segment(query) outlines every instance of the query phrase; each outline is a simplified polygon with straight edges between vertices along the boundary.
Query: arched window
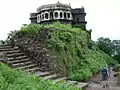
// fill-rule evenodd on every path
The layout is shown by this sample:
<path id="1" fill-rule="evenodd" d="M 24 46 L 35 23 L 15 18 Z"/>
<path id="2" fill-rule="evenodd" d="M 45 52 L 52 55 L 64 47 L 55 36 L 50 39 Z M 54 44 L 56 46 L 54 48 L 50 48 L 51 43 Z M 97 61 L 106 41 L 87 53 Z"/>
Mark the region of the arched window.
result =
<path id="1" fill-rule="evenodd" d="M 45 19 L 48 19 L 48 13 L 45 14 Z"/>
<path id="2" fill-rule="evenodd" d="M 50 19 L 53 19 L 53 12 L 50 12 Z"/>
<path id="3" fill-rule="evenodd" d="M 40 16 L 40 22 L 41 20 L 41 14 Z"/>
<path id="4" fill-rule="evenodd" d="M 55 12 L 55 18 L 58 18 L 58 14 L 59 13 Z"/>
<path id="5" fill-rule="evenodd" d="M 77 18 L 77 22 L 79 22 L 79 18 Z"/>
<path id="6" fill-rule="evenodd" d="M 64 17 L 63 16 L 61 11 L 60 14 L 60 18 Z"/>
<path id="7" fill-rule="evenodd" d="M 67 14 L 68 18 L 70 18 L 70 13 Z"/>
<path id="8" fill-rule="evenodd" d="M 44 14 L 42 14 L 42 20 L 44 20 Z"/>
<path id="9" fill-rule="evenodd" d="M 67 17 L 66 16 L 66 12 L 64 12 L 64 16 L 65 20 Z"/>

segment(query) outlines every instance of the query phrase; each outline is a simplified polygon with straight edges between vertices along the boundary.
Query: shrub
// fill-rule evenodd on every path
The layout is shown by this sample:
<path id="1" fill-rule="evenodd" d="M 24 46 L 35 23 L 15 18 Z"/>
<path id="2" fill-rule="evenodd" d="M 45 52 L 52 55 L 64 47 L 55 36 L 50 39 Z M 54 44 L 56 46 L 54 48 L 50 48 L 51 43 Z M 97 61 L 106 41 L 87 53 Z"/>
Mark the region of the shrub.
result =
<path id="1" fill-rule="evenodd" d="M 52 32 L 51 33 L 51 38 L 49 38 L 48 42 L 50 46 L 49 49 L 50 50 L 52 55 L 56 56 L 56 59 L 55 59 L 57 63 L 62 64 L 59 66 L 64 67 L 63 69 L 67 68 L 66 69 L 66 73 L 67 72 L 68 79 L 73 80 L 81 81 L 85 81 L 91 77 L 94 74 L 100 71 L 101 68 L 108 63 L 112 61 L 112 58 L 103 52 L 99 50 L 96 51 L 96 50 L 97 49 L 93 50 L 88 49 L 88 37 L 86 31 L 84 31 L 78 28 L 74 28 L 71 30 L 60 30 Z M 59 68 L 58 66 L 57 68 Z"/>
<path id="2" fill-rule="evenodd" d="M 115 71 L 120 72 L 120 64 L 116 64 L 114 68 L 112 69 Z"/>
<path id="3" fill-rule="evenodd" d="M 89 70 L 91 69 L 86 68 L 85 69 L 77 70 L 79 71 L 76 70 L 75 74 L 71 74 L 68 78 L 68 79 L 78 81 L 85 81 L 89 79 L 92 75 L 91 71 Z"/>
<path id="4" fill-rule="evenodd" d="M 45 28 L 50 28 L 49 37 L 46 41 L 42 40 L 44 41 L 46 45 L 45 45 L 48 50 L 49 53 L 52 58 L 52 56 L 56 59 L 53 59 L 55 63 L 55 69 L 58 68 L 60 68 L 61 71 L 59 72 L 65 72 L 66 76 L 68 76 L 69 79 L 73 80 L 84 81 L 88 79 L 94 74 L 98 72 L 101 68 L 103 66 L 109 64 L 113 62 L 113 60 L 110 56 L 99 50 L 100 49 L 96 47 L 98 46 L 94 43 L 91 50 L 87 47 L 90 45 L 88 44 L 92 42 L 90 38 L 90 34 L 88 34 L 88 31 L 80 29 L 81 28 L 72 28 L 72 26 L 68 24 L 68 25 L 61 24 L 58 22 L 53 24 L 47 25 L 29 25 L 26 27 L 21 28 L 21 29 L 19 32 L 21 35 L 29 37 L 34 36 L 40 33 L 40 29 L 44 27 Z M 17 35 L 18 34 L 14 35 L 17 36 Z M 15 39 L 17 38 L 16 36 Z M 18 42 L 19 44 L 19 39 Z M 51 30 L 52 28 L 52 32 Z M 21 45 L 20 43 L 19 45 Z M 21 34 L 22 33 L 24 34 Z M 45 37 L 46 39 L 46 36 Z"/>
<path id="5" fill-rule="evenodd" d="M 81 90 L 79 89 L 74 87 L 66 84 L 60 83 L 57 84 L 56 82 L 56 84 L 51 81 L 48 80 L 48 81 L 42 79 L 42 78 L 30 75 L 27 74 L 19 71 L 15 71 L 15 70 L 9 68 L 8 66 L 1 63 L 0 64 L 0 90 Z"/>
<path id="6" fill-rule="evenodd" d="M 118 83 L 120 86 L 120 71 L 118 74 Z"/>

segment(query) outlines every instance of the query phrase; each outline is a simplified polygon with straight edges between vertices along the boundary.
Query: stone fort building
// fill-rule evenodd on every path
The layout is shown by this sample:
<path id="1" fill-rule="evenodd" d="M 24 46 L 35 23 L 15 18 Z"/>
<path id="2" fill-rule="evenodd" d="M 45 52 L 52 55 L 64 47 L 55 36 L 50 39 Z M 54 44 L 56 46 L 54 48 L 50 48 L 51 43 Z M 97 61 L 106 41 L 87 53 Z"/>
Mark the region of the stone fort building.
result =
<path id="1" fill-rule="evenodd" d="M 37 12 L 35 13 L 30 13 L 30 17 L 31 23 L 40 24 L 46 24 L 53 23 L 57 21 L 58 21 L 64 24 L 70 24 L 74 26 L 84 25 L 84 28 L 86 28 L 86 24 L 87 22 L 85 20 L 86 13 L 85 12 L 84 7 L 72 9 L 70 5 L 62 4 L 59 2 L 55 3 L 57 4 L 53 4 L 43 5 L 37 8 Z"/>

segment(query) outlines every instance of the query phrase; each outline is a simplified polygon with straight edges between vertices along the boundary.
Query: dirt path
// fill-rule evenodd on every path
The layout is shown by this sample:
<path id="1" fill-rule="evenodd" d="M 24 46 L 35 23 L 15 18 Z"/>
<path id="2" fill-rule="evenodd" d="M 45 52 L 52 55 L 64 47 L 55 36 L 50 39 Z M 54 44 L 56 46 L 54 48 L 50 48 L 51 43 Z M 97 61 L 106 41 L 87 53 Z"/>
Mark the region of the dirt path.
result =
<path id="1" fill-rule="evenodd" d="M 94 77 L 91 79 L 91 83 L 89 84 L 88 88 L 84 89 L 87 90 L 120 90 L 120 88 L 117 84 L 117 77 L 114 77 L 115 72 L 113 70 L 109 79 L 108 82 L 109 87 L 103 88 L 101 83 L 101 79 L 100 75 L 98 75 Z"/>

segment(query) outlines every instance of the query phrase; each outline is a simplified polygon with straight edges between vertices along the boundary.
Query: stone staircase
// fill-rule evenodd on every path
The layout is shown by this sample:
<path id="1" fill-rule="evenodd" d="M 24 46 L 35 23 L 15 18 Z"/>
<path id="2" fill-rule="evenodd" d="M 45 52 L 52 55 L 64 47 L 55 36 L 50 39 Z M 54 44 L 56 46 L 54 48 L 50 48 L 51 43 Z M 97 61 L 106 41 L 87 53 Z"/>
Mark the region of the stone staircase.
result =
<path id="1" fill-rule="evenodd" d="M 23 53 L 20 51 L 18 47 L 13 48 L 8 45 L 0 45 L 0 55 L 4 57 L 0 57 L 0 62 L 4 62 L 11 66 L 12 67 L 16 70 L 20 70 L 24 71 L 28 73 L 30 73 L 36 76 L 40 76 L 44 78 L 45 80 L 49 79 L 54 81 L 57 82 L 61 81 L 62 80 L 66 80 L 66 78 L 64 77 L 59 77 L 59 74 L 56 74 L 51 71 L 48 72 L 46 71 L 43 72 L 43 71 L 37 64 L 32 61 L 34 60 L 32 60 Z"/>
<path id="2" fill-rule="evenodd" d="M 83 83 L 75 81 L 70 81 L 66 79 L 68 78 L 64 77 L 60 77 L 60 75 L 55 73 L 51 71 L 47 71 L 41 70 L 43 69 L 41 68 L 37 65 L 38 64 L 32 61 L 34 60 L 32 60 L 23 53 L 20 51 L 18 47 L 15 47 L 13 48 L 8 45 L 0 45 L 0 62 L 3 62 L 8 64 L 8 65 L 16 70 L 21 70 L 28 73 L 32 74 L 39 77 L 40 76 L 44 78 L 45 80 L 49 80 L 48 79 L 53 81 L 53 83 L 61 82 L 61 81 L 79 88 L 84 88 L 89 84 L 87 83 Z M 44 69 L 44 66 L 43 68 Z"/>

